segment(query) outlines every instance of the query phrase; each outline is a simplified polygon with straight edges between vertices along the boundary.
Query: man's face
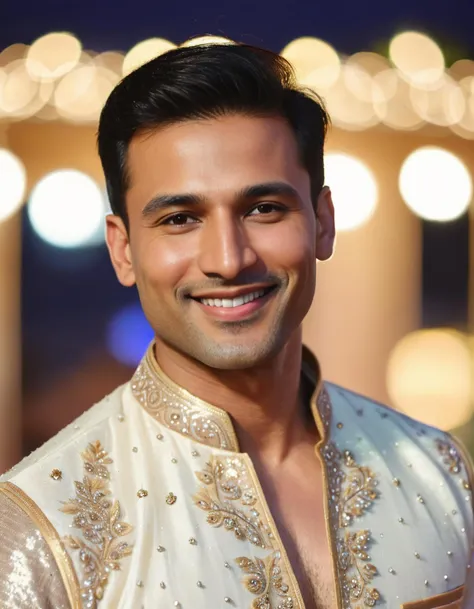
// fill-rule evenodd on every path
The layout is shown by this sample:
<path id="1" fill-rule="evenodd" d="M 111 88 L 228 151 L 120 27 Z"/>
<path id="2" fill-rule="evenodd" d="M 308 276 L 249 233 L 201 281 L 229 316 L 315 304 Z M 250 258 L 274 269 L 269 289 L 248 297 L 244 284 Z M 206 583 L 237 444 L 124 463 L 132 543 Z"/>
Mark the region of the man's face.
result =
<path id="1" fill-rule="evenodd" d="M 120 219 L 112 218 L 108 224 L 108 243 L 119 280 L 126 286 L 136 282 L 144 311 L 157 337 L 173 349 L 216 369 L 242 369 L 256 366 L 276 355 L 300 325 L 312 302 L 315 286 L 316 257 L 327 258 L 330 254 L 334 229 L 329 190 L 321 194 L 318 206 L 325 205 L 322 228 L 317 222 L 310 194 L 310 178 L 300 162 L 295 136 L 284 120 L 276 118 L 257 118 L 235 115 L 214 119 L 182 122 L 134 138 L 127 153 L 131 185 L 126 198 L 130 227 L 128 237 Z M 317 252 L 317 233 L 322 237 L 322 254 Z"/>

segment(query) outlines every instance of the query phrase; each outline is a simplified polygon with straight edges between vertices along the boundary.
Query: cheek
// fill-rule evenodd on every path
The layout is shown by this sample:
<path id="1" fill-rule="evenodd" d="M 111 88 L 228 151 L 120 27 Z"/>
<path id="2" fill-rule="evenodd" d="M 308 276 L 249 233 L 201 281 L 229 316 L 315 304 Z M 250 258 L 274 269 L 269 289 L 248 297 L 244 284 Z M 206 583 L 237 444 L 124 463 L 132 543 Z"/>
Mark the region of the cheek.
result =
<path id="1" fill-rule="evenodd" d="M 169 236 L 151 239 L 147 242 L 141 241 L 139 249 L 133 259 L 137 280 L 144 286 L 159 288 L 164 291 L 158 295 L 162 297 L 170 290 L 174 289 L 188 272 L 192 263 L 194 249 L 184 236 Z"/>
<path id="2" fill-rule="evenodd" d="M 264 261 L 268 261 L 269 265 L 277 265 L 291 272 L 291 270 L 297 271 L 309 266 L 314 266 L 316 257 L 314 232 L 309 221 L 307 226 L 300 222 L 285 225 L 281 224 L 276 231 L 261 232 L 255 240 L 257 250 Z"/>

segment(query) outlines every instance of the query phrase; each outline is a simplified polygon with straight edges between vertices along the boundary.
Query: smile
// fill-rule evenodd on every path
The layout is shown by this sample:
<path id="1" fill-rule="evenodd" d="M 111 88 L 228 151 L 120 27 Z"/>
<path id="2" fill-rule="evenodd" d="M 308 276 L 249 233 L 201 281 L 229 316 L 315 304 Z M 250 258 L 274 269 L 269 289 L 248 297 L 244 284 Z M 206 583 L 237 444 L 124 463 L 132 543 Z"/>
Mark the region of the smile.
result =
<path id="1" fill-rule="evenodd" d="M 198 298 L 197 300 L 203 304 L 207 306 L 214 307 L 231 308 L 238 307 L 258 299 L 262 297 L 271 290 L 273 289 L 271 286 L 270 288 L 258 290 L 247 294 L 230 299 L 222 298 Z"/>

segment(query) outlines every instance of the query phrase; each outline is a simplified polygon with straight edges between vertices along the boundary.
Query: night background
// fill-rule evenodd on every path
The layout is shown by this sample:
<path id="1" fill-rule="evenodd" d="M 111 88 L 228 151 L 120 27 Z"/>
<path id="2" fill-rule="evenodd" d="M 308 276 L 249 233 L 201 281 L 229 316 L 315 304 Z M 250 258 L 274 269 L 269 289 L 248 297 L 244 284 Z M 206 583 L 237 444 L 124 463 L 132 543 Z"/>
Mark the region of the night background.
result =
<path id="1" fill-rule="evenodd" d="M 3 2 L 0 6 L 0 51 L 16 43 L 31 44 L 46 33 L 66 31 L 77 37 L 85 50 L 98 54 L 109 51 L 127 52 L 140 41 L 158 36 L 178 44 L 196 35 L 214 34 L 279 52 L 294 39 L 309 36 L 327 41 L 342 57 L 369 50 L 387 57 L 390 40 L 400 32 L 414 30 L 429 35 L 443 51 L 447 68 L 460 59 L 474 59 L 474 4 L 465 0 L 451 3 L 418 2 L 292 2 L 288 1 L 232 2 L 128 2 L 34 2 L 30 0 Z M 122 288 L 116 280 L 103 242 L 84 248 L 56 248 L 40 238 L 33 228 L 24 206 L 21 213 L 21 399 L 12 401 L 21 412 L 22 455 L 35 448 L 120 383 L 128 381 L 152 334 L 139 312 L 137 291 Z M 410 219 L 420 249 L 418 260 L 419 269 L 418 322 L 409 323 L 411 330 L 450 327 L 460 332 L 468 344 L 472 330 L 469 319 L 470 245 L 471 222 L 468 211 L 445 223 Z M 420 138 L 420 145 L 440 145 L 444 138 L 459 141 L 467 168 L 473 174 L 473 143 L 439 127 L 424 126 L 417 131 L 393 131 L 381 124 L 364 130 L 347 130 L 348 143 L 338 147 L 374 154 L 374 142 L 382 142 L 379 154 L 383 156 L 392 134 L 401 147 L 412 138 Z M 94 167 L 98 167 L 93 139 L 97 124 L 92 121 L 66 121 L 60 117 L 40 124 L 41 133 L 54 123 L 56 147 L 62 123 L 68 123 L 64 143 L 68 158 L 80 131 L 85 133 Z M 0 125 L 5 128 L 12 149 L 21 159 L 20 148 L 28 150 L 30 137 L 38 144 L 36 117 L 15 121 L 0 113 Z M 395 260 L 401 251 L 406 258 L 404 229 L 390 242 Z M 464 420 L 458 434 L 470 445 L 472 422 Z M 331 380 L 344 382 L 351 375 L 337 374 L 337 364 L 329 364 Z M 336 124 L 329 140 L 342 141 L 344 130 Z M 371 394 L 369 382 L 353 388 Z M 372 398 L 385 399 L 384 392 L 374 388 Z M 318 356 L 317 338 L 311 345 Z M 365 345 L 359 344 L 362 360 Z M 31 135 L 24 129 L 31 122 Z M 391 325 L 390 317 L 380 323 Z M 341 249 L 347 248 L 341 237 Z M 0 291 L 8 288 L 0 282 Z M 387 183 L 388 190 L 397 187 Z"/>

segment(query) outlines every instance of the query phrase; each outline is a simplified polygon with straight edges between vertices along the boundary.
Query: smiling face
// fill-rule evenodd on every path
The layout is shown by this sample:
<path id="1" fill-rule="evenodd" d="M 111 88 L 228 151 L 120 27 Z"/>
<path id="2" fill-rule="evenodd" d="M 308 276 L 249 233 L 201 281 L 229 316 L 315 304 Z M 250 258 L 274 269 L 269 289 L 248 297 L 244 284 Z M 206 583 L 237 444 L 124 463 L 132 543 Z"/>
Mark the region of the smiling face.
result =
<path id="1" fill-rule="evenodd" d="M 326 187 L 312 207 L 309 175 L 300 162 L 296 140 L 291 129 L 283 119 L 233 115 L 220 118 L 178 123 L 134 138 L 128 150 L 128 166 L 131 184 L 126 199 L 130 227 L 128 236 L 122 221 L 116 217 L 108 217 L 107 241 L 118 279 L 125 285 L 137 284 L 143 309 L 158 339 L 176 351 L 214 369 L 243 369 L 259 365 L 276 355 L 299 327 L 312 302 L 315 286 L 316 257 L 324 259 L 331 255 L 334 236 L 334 223 L 330 192 Z"/>

